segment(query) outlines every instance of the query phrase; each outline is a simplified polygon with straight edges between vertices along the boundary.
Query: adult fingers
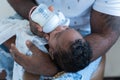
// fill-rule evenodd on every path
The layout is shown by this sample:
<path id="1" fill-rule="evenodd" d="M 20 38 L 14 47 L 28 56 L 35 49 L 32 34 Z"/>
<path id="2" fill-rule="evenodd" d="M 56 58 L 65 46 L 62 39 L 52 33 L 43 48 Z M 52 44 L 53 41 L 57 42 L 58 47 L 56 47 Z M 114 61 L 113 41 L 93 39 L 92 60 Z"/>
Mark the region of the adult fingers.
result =
<path id="1" fill-rule="evenodd" d="M 42 32 L 42 27 L 38 24 L 30 19 L 30 22 L 29 22 L 31 30 L 35 30 L 34 29 L 41 31 L 39 32 Z"/>
<path id="2" fill-rule="evenodd" d="M 53 6 L 49 6 L 48 9 L 53 12 L 54 11 L 54 7 Z"/>
<path id="3" fill-rule="evenodd" d="M 45 53 L 43 52 L 34 45 L 31 41 L 27 40 L 26 43 L 27 47 L 29 48 L 32 53 L 32 56 L 37 55 L 41 55 Z M 41 54 L 38 54 L 39 53 Z"/>
<path id="4" fill-rule="evenodd" d="M 11 44 L 11 49 L 10 50 L 11 54 L 16 62 L 22 66 L 26 67 L 24 66 L 28 65 L 29 60 L 29 56 L 27 56 L 22 53 L 20 53 L 14 44 Z"/>

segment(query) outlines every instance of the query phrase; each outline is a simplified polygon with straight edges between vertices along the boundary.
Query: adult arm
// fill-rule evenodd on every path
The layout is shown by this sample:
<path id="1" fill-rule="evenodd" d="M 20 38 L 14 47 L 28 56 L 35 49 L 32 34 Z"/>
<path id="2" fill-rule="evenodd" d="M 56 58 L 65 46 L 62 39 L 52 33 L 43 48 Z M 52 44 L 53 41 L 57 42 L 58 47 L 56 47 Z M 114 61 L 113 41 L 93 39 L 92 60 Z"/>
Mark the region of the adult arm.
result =
<path id="1" fill-rule="evenodd" d="M 92 48 L 93 52 L 93 54 L 92 61 L 103 55 L 112 47 L 119 37 L 120 33 L 120 16 L 114 16 L 106 14 L 93 10 L 92 9 L 91 16 L 91 20 L 90 18 L 91 24 L 91 29 L 92 33 L 86 37 L 84 38 L 88 41 L 89 41 L 90 44 Z"/>
<path id="2" fill-rule="evenodd" d="M 32 7 L 37 5 L 35 2 L 35 0 L 8 0 L 9 4 L 14 8 L 14 10 L 24 18 L 27 19 L 29 19 L 29 12 Z"/>

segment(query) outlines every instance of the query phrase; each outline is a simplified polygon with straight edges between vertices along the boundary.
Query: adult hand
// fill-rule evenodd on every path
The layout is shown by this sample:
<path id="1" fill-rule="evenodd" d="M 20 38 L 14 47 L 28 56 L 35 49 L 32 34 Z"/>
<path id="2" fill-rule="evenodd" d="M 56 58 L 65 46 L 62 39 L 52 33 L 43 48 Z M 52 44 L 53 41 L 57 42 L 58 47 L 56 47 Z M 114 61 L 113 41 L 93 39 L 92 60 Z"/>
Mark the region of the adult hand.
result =
<path id="1" fill-rule="evenodd" d="M 32 21 L 31 17 L 29 15 L 30 28 L 33 33 L 41 37 L 48 37 L 48 34 L 44 33 L 42 27 L 38 24 L 36 22 Z M 53 11 L 53 6 L 49 6 L 48 9 L 51 11 Z"/>
<path id="2" fill-rule="evenodd" d="M 42 27 L 40 25 L 33 21 L 31 20 L 33 19 L 29 18 L 30 30 L 31 28 L 32 33 L 36 35 L 41 37 L 45 37 L 47 34 L 43 32 Z"/>
<path id="3" fill-rule="evenodd" d="M 57 73 L 57 68 L 56 67 L 51 60 L 51 59 L 48 54 L 41 51 L 32 43 L 32 42 L 28 41 L 26 43 L 29 49 L 30 49 L 33 54 L 31 56 L 27 56 L 20 52 L 18 50 L 14 44 L 11 44 L 11 48 L 10 51 L 15 61 L 22 66 L 23 66 L 24 69 L 28 72 L 39 75 L 42 74 L 43 75 L 52 76 Z"/>

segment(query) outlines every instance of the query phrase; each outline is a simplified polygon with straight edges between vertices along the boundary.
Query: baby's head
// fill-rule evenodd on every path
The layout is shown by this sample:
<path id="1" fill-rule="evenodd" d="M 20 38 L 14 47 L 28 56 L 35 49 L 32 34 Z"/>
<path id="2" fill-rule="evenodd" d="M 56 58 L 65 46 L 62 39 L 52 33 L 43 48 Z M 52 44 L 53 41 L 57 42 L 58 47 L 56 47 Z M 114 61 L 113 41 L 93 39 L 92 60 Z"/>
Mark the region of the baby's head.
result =
<path id="1" fill-rule="evenodd" d="M 52 59 L 55 63 L 60 69 L 65 71 L 66 72 L 77 72 L 77 71 L 82 69 L 89 65 L 92 55 L 92 51 L 90 46 L 89 46 L 88 42 L 84 40 L 80 33 L 73 29 L 64 27 L 57 27 L 59 28 L 54 31 L 50 33 L 50 37 L 48 42 L 49 44 L 49 54 L 50 54 Z"/>

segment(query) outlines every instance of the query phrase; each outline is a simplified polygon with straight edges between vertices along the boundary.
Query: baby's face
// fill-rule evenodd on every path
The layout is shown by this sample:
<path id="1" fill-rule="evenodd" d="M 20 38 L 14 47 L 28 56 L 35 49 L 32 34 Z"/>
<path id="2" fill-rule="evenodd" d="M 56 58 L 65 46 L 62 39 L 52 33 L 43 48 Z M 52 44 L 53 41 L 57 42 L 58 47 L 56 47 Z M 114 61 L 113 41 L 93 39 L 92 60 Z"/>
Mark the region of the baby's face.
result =
<path id="1" fill-rule="evenodd" d="M 54 30 L 54 31 L 50 33 L 50 36 L 48 41 L 49 47 L 49 51 L 50 53 L 56 49 L 56 46 L 60 46 L 61 48 L 66 49 L 68 48 L 70 44 L 68 44 L 72 41 L 75 41 L 77 39 L 83 39 L 82 35 L 80 33 L 73 29 L 68 27 L 64 27 L 63 26 L 56 28 L 56 30 Z"/>

